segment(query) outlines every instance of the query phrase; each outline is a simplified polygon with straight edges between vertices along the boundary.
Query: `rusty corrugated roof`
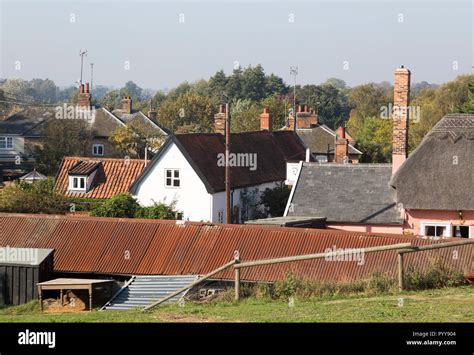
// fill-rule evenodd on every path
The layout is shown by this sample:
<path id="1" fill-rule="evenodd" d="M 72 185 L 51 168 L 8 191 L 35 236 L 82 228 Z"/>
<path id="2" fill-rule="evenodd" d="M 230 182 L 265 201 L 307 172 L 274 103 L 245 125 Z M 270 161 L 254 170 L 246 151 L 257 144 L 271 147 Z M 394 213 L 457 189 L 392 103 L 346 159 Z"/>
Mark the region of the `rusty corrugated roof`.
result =
<path id="1" fill-rule="evenodd" d="M 174 221 L 39 215 L 0 214 L 0 246 L 48 248 L 55 249 L 54 270 L 60 272 L 68 272 L 131 275 L 150 274 L 205 274 L 232 260 L 234 251 L 239 250 L 242 261 L 323 252 L 328 248 L 361 248 L 410 242 L 414 245 L 425 245 L 440 242 L 416 237 L 310 229 L 240 225 L 217 225 L 194 222 L 178 224 Z M 243 280 L 260 281 L 274 281 L 285 277 L 287 271 L 291 269 L 304 277 L 318 280 L 347 281 L 368 277 L 375 272 L 386 272 L 395 277 L 397 269 L 397 257 L 396 250 L 365 254 L 364 266 L 357 265 L 357 261 L 329 261 L 322 259 L 242 269 L 241 276 Z M 422 270 L 427 267 L 434 256 L 441 255 L 453 266 L 467 273 L 473 273 L 473 245 L 406 254 L 406 266 Z M 217 279 L 233 279 L 233 270 L 228 270 L 216 275 Z M 454 259 L 454 250 L 458 251 Z"/>
<path id="2" fill-rule="evenodd" d="M 78 197 L 103 199 L 110 198 L 118 194 L 127 192 L 132 184 L 145 168 L 145 161 L 136 159 L 91 158 L 81 157 L 65 157 L 62 162 L 57 176 L 55 188 L 58 192 L 68 197 Z M 68 177 L 69 173 L 76 174 L 89 174 L 91 170 L 96 168 L 98 164 L 101 164 L 100 173 L 91 189 L 87 192 L 73 192 L 68 190 L 69 181 Z"/>

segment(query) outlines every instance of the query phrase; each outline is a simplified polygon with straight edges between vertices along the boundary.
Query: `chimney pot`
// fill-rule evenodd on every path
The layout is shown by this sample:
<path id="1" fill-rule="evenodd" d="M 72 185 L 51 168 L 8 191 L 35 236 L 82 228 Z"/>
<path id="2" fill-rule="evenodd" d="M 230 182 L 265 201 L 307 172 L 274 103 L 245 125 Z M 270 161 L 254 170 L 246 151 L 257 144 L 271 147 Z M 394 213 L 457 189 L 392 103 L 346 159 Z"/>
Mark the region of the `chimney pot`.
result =
<path id="1" fill-rule="evenodd" d="M 132 112 L 132 100 L 130 96 L 124 96 L 124 98 L 122 100 L 122 113 L 129 114 L 133 113 Z"/>
<path id="2" fill-rule="evenodd" d="M 272 129 L 272 118 L 269 112 L 269 108 L 267 107 L 265 107 L 260 115 L 260 129 L 262 130 L 266 130 L 271 131 Z"/>

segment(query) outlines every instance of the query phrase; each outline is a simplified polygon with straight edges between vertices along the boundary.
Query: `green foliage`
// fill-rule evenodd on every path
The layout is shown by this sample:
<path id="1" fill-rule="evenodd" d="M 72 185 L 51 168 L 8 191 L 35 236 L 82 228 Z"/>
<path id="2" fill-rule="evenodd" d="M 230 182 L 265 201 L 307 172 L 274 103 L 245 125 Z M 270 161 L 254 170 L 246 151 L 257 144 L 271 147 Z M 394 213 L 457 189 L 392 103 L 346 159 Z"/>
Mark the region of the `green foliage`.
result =
<path id="1" fill-rule="evenodd" d="M 119 150 L 125 155 L 139 159 L 143 158 L 146 147 L 150 148 L 153 150 L 158 150 L 167 138 L 159 131 L 150 129 L 150 126 L 139 120 L 134 120 L 127 125 L 120 127 L 113 131 L 109 137 L 109 141 L 114 145 L 115 149 Z"/>
<path id="2" fill-rule="evenodd" d="M 411 268 L 405 273 L 405 286 L 407 290 L 418 290 L 438 288 L 451 287 L 466 284 L 466 280 L 462 272 L 457 271 L 451 266 L 446 263 L 444 259 L 440 256 L 431 260 L 428 269 L 424 272 Z"/>
<path id="3" fill-rule="evenodd" d="M 64 156 L 83 156 L 90 153 L 90 145 L 92 133 L 88 125 L 84 120 L 64 119 L 52 119 L 47 123 L 43 133 L 43 146 L 36 146 L 34 153 L 38 169 L 48 175 L 55 175 Z"/>
<path id="4" fill-rule="evenodd" d="M 259 116 L 262 111 L 261 106 L 257 103 L 249 99 L 241 100 L 239 99 L 232 102 L 230 106 L 231 116 L 231 131 L 234 132 L 257 131 L 260 129 L 260 125 Z"/>
<path id="5" fill-rule="evenodd" d="M 363 121 L 355 136 L 357 148 L 364 153 L 360 162 L 383 163 L 391 162 L 392 142 L 392 120 L 388 119 L 383 119 L 376 117 L 366 117 Z"/>
<path id="6" fill-rule="evenodd" d="M 136 199 L 128 194 L 125 193 L 114 196 L 113 198 L 107 200 L 103 203 L 92 210 L 91 215 L 99 217 L 124 217 L 133 218 L 137 212 L 140 208 L 140 206 Z"/>
<path id="7" fill-rule="evenodd" d="M 175 209 L 176 202 L 174 202 L 169 205 L 162 203 L 155 203 L 151 206 L 146 207 L 142 207 L 137 210 L 135 214 L 135 218 L 155 219 L 159 219 L 170 220 L 179 219 L 179 213 Z"/>
<path id="8" fill-rule="evenodd" d="M 201 132 L 210 132 L 213 130 L 214 118 L 216 111 L 216 107 L 211 98 L 202 96 L 192 93 L 185 93 L 180 95 L 175 99 L 168 99 L 163 102 L 158 112 L 159 120 L 167 127 L 174 131 L 176 131 L 179 127 L 189 125 L 196 125 Z M 181 131 L 180 133 L 186 133 Z"/>
<path id="9" fill-rule="evenodd" d="M 289 198 L 290 190 L 284 183 L 280 183 L 278 186 L 272 189 L 268 188 L 262 193 L 260 200 L 260 204 L 264 206 L 265 211 L 264 213 L 272 217 L 283 216 L 288 199 Z"/>
<path id="10" fill-rule="evenodd" d="M 34 213 L 57 214 L 65 214 L 68 210 L 68 205 L 66 200 L 60 195 L 54 192 L 54 181 L 51 179 L 35 181 L 32 185 L 25 182 L 17 182 L 10 186 L 4 188 L 0 190 L 0 212 L 21 213 Z"/>
<path id="11" fill-rule="evenodd" d="M 109 217 L 132 218 L 161 219 L 176 219 L 179 213 L 175 209 L 175 204 L 174 202 L 169 205 L 162 203 L 156 203 L 152 206 L 144 207 L 140 206 L 136 199 L 127 193 L 123 193 L 115 196 L 112 198 L 105 201 L 91 211 L 91 215 L 99 217 Z"/>

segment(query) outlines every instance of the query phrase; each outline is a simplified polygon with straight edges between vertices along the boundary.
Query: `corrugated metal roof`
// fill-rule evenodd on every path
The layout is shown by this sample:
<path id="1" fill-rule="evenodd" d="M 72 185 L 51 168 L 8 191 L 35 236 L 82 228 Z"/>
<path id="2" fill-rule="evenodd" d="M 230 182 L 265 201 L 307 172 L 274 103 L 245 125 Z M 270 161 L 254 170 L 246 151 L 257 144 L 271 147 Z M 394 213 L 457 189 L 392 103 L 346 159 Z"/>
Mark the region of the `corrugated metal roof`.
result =
<path id="1" fill-rule="evenodd" d="M 54 269 L 59 272 L 69 272 L 128 275 L 154 275 L 205 274 L 233 259 L 234 250 L 239 250 L 242 261 L 323 252 L 328 248 L 360 248 L 410 242 L 414 245 L 424 245 L 440 242 L 415 237 L 373 234 L 327 230 L 241 225 L 215 225 L 187 221 L 183 226 L 172 221 L 86 217 L 4 214 L 0 214 L 0 246 L 48 248 L 55 249 Z M 365 264 L 359 267 L 356 261 L 327 261 L 323 259 L 242 269 L 241 274 L 242 280 L 271 281 L 284 278 L 289 268 L 307 278 L 320 280 L 347 281 L 369 276 L 376 271 L 386 272 L 395 277 L 397 269 L 397 258 L 396 251 L 365 254 Z M 471 245 L 406 254 L 406 267 L 425 269 L 435 255 L 442 255 L 451 265 L 467 273 L 474 273 L 473 256 L 473 249 Z M 233 279 L 233 269 L 219 273 L 216 278 Z M 453 250 L 457 251 L 457 259 L 453 257 Z M 452 237 L 449 241 L 460 240 Z"/>

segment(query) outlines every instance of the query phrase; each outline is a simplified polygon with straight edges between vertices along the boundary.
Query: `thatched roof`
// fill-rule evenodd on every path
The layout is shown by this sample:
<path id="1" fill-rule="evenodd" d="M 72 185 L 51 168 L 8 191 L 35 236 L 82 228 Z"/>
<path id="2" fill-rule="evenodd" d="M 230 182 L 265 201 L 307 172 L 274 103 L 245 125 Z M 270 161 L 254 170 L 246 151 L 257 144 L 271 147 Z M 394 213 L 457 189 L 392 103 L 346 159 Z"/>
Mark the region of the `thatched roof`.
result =
<path id="1" fill-rule="evenodd" d="M 397 200 L 404 208 L 442 210 L 474 210 L 474 114 L 449 114 L 442 118 L 426 136 L 418 147 L 414 150 L 392 178 L 390 185 L 396 190 Z"/>

